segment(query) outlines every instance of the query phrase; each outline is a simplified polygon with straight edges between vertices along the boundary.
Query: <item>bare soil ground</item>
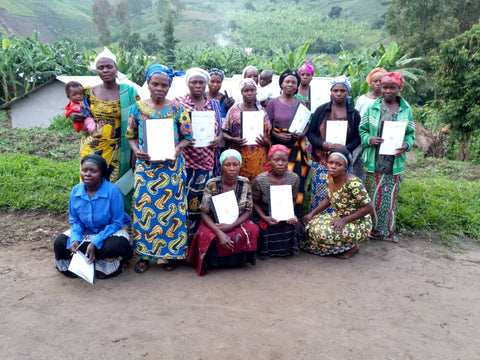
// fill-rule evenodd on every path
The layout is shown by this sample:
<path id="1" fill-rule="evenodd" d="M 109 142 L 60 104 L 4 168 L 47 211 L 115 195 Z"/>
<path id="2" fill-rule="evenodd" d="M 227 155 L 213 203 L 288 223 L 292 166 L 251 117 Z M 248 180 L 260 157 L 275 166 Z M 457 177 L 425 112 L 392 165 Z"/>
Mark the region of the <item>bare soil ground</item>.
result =
<path id="1" fill-rule="evenodd" d="M 198 277 L 191 267 L 184 265 L 169 273 L 154 265 L 143 275 L 135 274 L 132 264 L 117 278 L 97 281 L 93 287 L 81 279 L 68 279 L 54 270 L 53 239 L 67 226 L 67 217 L 42 212 L 0 212 L 0 302 L 2 309 L 0 319 L 0 351 L 2 359 L 228 359 L 462 359 L 480 359 L 480 247 L 467 239 L 451 248 L 434 239 L 404 235 L 399 243 L 373 242 L 362 244 L 359 254 L 346 261 L 303 254 L 289 258 L 271 259 L 240 269 L 211 271 L 206 277 Z"/>

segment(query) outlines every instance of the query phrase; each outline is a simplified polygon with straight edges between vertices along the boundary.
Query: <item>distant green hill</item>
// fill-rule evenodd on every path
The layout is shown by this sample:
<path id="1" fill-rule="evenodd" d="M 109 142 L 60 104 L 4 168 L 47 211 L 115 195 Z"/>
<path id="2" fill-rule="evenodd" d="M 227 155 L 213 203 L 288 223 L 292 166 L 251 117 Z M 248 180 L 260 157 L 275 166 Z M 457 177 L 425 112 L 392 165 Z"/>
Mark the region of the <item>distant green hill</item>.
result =
<path id="1" fill-rule="evenodd" d="M 340 0 L 333 2 L 329 0 L 306 1 L 268 0 L 261 1 L 243 0 L 182 0 L 171 2 L 176 11 L 175 36 L 182 44 L 207 43 L 233 44 L 265 50 L 282 46 L 294 48 L 302 44 L 308 39 L 312 41 L 311 49 L 315 51 L 336 53 L 341 47 L 352 49 L 375 45 L 383 39 L 386 35 L 383 29 L 384 19 L 389 1 L 369 0 Z M 92 20 L 92 10 L 93 0 L 45 0 L 41 1 L 29 0 L 0 0 L 0 25 L 6 33 L 31 36 L 35 28 L 39 29 L 41 41 L 52 41 L 67 37 L 82 46 L 91 47 L 99 47 L 98 34 Z M 141 3 L 151 4 L 140 9 L 131 5 L 131 32 L 137 32 L 142 34 L 155 33 L 159 38 L 163 38 L 163 26 L 168 0 L 129 1 L 136 6 Z M 119 41 L 123 24 L 116 19 L 112 10 L 112 16 L 108 21 L 113 41 Z M 110 4 L 115 5 L 119 0 L 110 0 Z"/>

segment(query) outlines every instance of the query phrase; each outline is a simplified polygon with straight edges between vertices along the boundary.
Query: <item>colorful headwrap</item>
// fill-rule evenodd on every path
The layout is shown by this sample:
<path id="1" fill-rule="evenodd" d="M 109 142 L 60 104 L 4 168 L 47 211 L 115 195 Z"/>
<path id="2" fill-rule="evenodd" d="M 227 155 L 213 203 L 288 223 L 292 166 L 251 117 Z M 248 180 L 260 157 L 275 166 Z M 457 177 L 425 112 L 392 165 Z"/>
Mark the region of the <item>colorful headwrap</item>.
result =
<path id="1" fill-rule="evenodd" d="M 240 90 L 247 86 L 254 86 L 256 89 L 257 85 L 253 79 L 249 78 L 245 78 L 241 80 L 239 84 Z"/>
<path id="2" fill-rule="evenodd" d="M 306 60 L 304 65 L 301 66 L 298 71 L 300 73 L 304 71 L 306 71 L 314 75 L 314 68 L 312 63 L 308 60 Z"/>
<path id="3" fill-rule="evenodd" d="M 196 67 L 195 67 L 187 70 L 186 75 L 186 84 L 188 85 L 190 79 L 194 76 L 200 76 L 204 78 L 207 84 L 208 82 L 209 84 L 210 78 L 208 72 L 200 68 Z"/>
<path id="4" fill-rule="evenodd" d="M 330 85 L 331 85 L 330 89 L 331 91 L 333 87 L 338 84 L 341 84 L 345 86 L 350 93 L 351 89 L 351 83 L 350 79 L 345 76 L 341 75 L 341 76 L 336 77 L 332 80 Z"/>
<path id="5" fill-rule="evenodd" d="M 155 74 L 163 74 L 167 76 L 169 80 L 169 84 L 171 85 L 173 80 L 173 77 L 177 76 L 181 76 L 185 74 L 185 72 L 181 71 L 175 71 L 172 69 L 160 64 L 152 64 L 148 69 L 146 75 L 146 82 L 148 83 L 151 77 Z"/>
<path id="6" fill-rule="evenodd" d="M 377 74 L 385 75 L 387 72 L 387 70 L 381 67 L 378 67 L 374 69 L 367 75 L 366 80 L 370 87 L 372 85 L 373 77 Z"/>
<path id="7" fill-rule="evenodd" d="M 284 145 L 280 144 L 276 144 L 271 147 L 267 155 L 267 161 L 265 165 L 265 168 L 267 172 L 270 172 L 271 170 L 270 163 L 269 165 L 269 160 L 273 154 L 279 151 L 282 151 L 288 154 L 289 154 L 289 149 Z"/>
<path id="8" fill-rule="evenodd" d="M 241 167 L 242 163 L 242 158 L 240 153 L 236 150 L 232 149 L 228 149 L 228 150 L 223 151 L 220 156 L 220 164 L 223 165 L 224 160 L 230 157 L 234 157 L 235 158 L 239 161 Z"/>
<path id="9" fill-rule="evenodd" d="M 345 162 L 348 168 L 351 164 L 353 159 L 351 153 L 345 148 L 337 148 L 330 153 L 328 157 L 330 157 L 334 155 L 339 156 L 344 159 Z"/>
<path id="10" fill-rule="evenodd" d="M 253 70 L 255 70 L 257 73 L 258 75 L 258 69 L 254 66 L 251 65 L 247 66 L 243 69 L 242 74 L 242 75 L 244 79 L 248 71 Z"/>
<path id="11" fill-rule="evenodd" d="M 382 84 L 386 82 L 392 82 L 396 83 L 399 87 L 401 89 L 402 89 L 404 82 L 404 75 L 398 72 L 391 72 L 386 74 L 382 77 L 381 82 Z"/>
<path id="12" fill-rule="evenodd" d="M 221 70 L 217 68 L 212 68 L 208 70 L 209 75 L 211 76 L 215 75 L 220 77 L 222 81 L 223 81 L 225 77 L 225 73 Z"/>
<path id="13" fill-rule="evenodd" d="M 108 179 L 108 169 L 107 164 L 104 158 L 97 154 L 90 154 L 92 155 L 87 155 L 82 158 L 81 161 L 81 165 L 82 165 L 87 162 L 91 162 L 95 164 L 100 169 L 102 177 L 106 179 Z"/>
<path id="14" fill-rule="evenodd" d="M 282 84 L 286 77 L 290 75 L 294 76 L 297 80 L 297 85 L 301 85 L 300 84 L 301 79 L 299 73 L 295 70 L 290 69 L 286 69 L 280 74 L 279 79 L 279 85 L 281 89 Z"/>

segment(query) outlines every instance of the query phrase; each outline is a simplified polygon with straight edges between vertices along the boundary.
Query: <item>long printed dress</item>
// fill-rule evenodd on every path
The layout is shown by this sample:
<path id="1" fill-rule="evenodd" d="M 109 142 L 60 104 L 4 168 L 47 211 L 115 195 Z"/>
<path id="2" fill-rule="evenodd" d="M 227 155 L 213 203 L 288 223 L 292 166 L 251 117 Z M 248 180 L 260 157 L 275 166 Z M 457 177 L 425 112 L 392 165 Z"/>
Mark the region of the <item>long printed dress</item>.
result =
<path id="1" fill-rule="evenodd" d="M 219 246 L 216 241 L 216 234 L 202 222 L 201 223 L 198 230 L 193 239 L 189 253 L 189 260 L 193 264 L 198 275 L 204 275 L 209 267 L 226 267 L 241 266 L 249 263 L 255 266 L 255 255 L 259 230 L 258 226 L 248 219 L 241 224 L 226 234 L 234 241 L 233 250 L 227 250 Z M 253 212 L 253 207 L 252 194 L 250 184 L 247 178 L 239 176 L 235 193 L 238 204 L 239 216 L 246 212 Z M 205 188 L 201 206 L 201 210 L 214 220 L 214 214 L 212 200 L 212 196 L 223 193 L 222 181 L 222 177 L 214 177 L 207 183 Z"/>
<path id="2" fill-rule="evenodd" d="M 259 174 L 265 171 L 265 164 L 267 160 L 267 155 L 268 149 L 265 147 L 257 145 L 252 145 L 240 146 L 233 144 L 230 147 L 240 152 L 242 159 L 242 164 L 240 172 L 240 176 L 247 177 L 251 182 Z M 242 125 L 241 120 L 242 112 L 239 106 L 236 105 L 228 111 L 227 116 L 223 125 L 223 130 L 232 137 L 241 137 L 241 129 Z M 264 136 L 269 136 L 271 129 L 271 125 L 268 116 L 263 110 L 258 110 L 264 112 Z"/>
<path id="3" fill-rule="evenodd" d="M 309 167 L 307 152 L 307 147 L 308 145 L 306 139 L 296 140 L 292 138 L 288 143 L 283 144 L 289 149 L 288 160 L 288 170 L 297 174 L 301 180 L 295 202 L 295 214 L 297 217 L 301 217 L 305 196 L 305 187 L 310 165 Z M 288 133 L 288 128 L 299 103 L 305 104 L 303 101 L 296 98 L 292 105 L 285 105 L 277 98 L 270 100 L 266 108 L 267 113 L 272 124 L 272 131 L 281 134 Z M 277 144 L 277 141 L 272 136 L 272 144 Z"/>
<path id="4" fill-rule="evenodd" d="M 142 259 L 159 262 L 163 259 L 186 259 L 188 252 L 187 230 L 186 226 L 187 214 L 186 191 L 186 179 L 183 156 L 179 155 L 175 161 L 163 161 L 153 162 L 137 160 L 135 172 L 133 221 L 133 246 L 135 251 Z M 139 148 L 144 150 L 142 119 L 156 119 L 160 121 L 174 118 L 175 143 L 182 139 L 192 139 L 191 124 L 188 113 L 177 103 L 170 107 L 162 110 L 153 110 L 143 102 L 139 101 L 131 107 L 126 138 L 133 139 L 139 138 Z"/>
<path id="5" fill-rule="evenodd" d="M 345 217 L 355 212 L 370 202 L 370 198 L 361 180 L 354 175 L 336 192 L 331 191 L 329 185 L 328 176 L 326 183 L 328 196 L 334 211 L 330 213 L 320 214 L 316 216 L 307 224 L 305 238 L 303 242 L 300 246 L 302 250 L 321 256 L 342 253 L 354 247 L 356 243 L 366 239 L 369 235 L 372 228 L 371 216 L 369 214 L 357 220 L 347 223 L 344 227 L 342 232 L 335 232 L 332 228 L 331 223 L 332 219 Z"/>
<path id="6" fill-rule="evenodd" d="M 130 167 L 130 148 L 127 141 L 122 141 L 122 133 L 126 128 L 128 112 L 129 107 L 138 99 L 136 91 L 133 87 L 124 84 L 120 84 L 120 99 L 112 101 L 104 101 L 97 98 L 93 93 L 91 87 L 84 87 L 84 94 L 89 104 L 91 113 L 98 125 L 98 131 L 102 134 L 101 138 L 93 138 L 89 132 L 84 132 L 81 144 L 80 154 L 80 158 L 92 154 L 96 154 L 102 156 L 106 161 L 108 168 L 108 180 L 114 184 Z"/>

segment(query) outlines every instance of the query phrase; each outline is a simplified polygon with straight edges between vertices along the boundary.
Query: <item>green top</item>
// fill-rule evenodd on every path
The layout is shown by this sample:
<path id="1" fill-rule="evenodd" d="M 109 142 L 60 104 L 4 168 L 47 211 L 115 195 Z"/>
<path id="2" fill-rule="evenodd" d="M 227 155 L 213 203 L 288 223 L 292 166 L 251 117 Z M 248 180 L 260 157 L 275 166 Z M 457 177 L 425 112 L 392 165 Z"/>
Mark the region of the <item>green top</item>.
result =
<path id="1" fill-rule="evenodd" d="M 366 110 L 362 117 L 359 128 L 359 133 L 361 138 L 361 142 L 364 149 L 362 157 L 366 172 L 375 172 L 376 147 L 370 146 L 369 141 L 370 137 L 375 136 L 375 137 L 379 136 L 379 127 L 381 120 L 382 111 L 381 107 L 382 97 L 380 97 Z M 415 139 L 415 125 L 410 105 L 401 97 L 398 97 L 400 104 L 397 117 L 397 121 L 403 121 L 407 122 L 404 139 L 404 142 L 408 144 L 407 152 L 411 150 Z M 406 151 L 399 156 L 395 157 L 393 164 L 393 176 L 403 172 L 406 159 Z"/>

